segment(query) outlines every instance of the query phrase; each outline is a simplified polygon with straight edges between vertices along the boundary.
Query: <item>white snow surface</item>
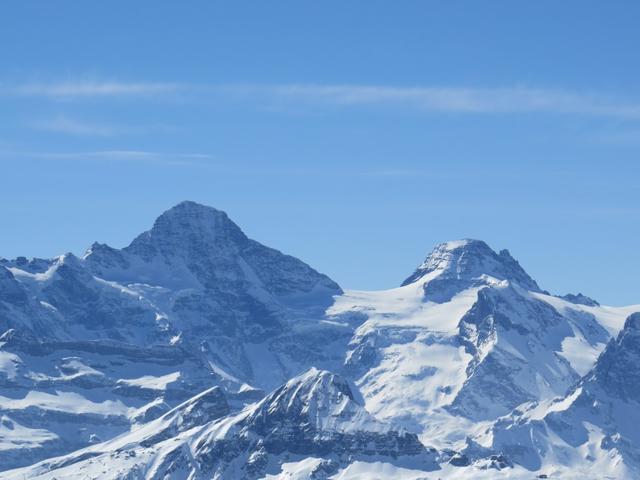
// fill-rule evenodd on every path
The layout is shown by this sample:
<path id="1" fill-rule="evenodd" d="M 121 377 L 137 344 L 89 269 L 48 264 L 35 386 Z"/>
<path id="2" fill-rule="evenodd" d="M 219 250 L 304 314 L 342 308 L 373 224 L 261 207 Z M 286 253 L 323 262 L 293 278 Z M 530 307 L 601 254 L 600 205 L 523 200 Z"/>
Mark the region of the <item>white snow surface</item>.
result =
<path id="1" fill-rule="evenodd" d="M 125 406 L 122 402 L 107 400 L 100 402 L 93 402 L 74 392 L 67 392 L 57 391 L 53 394 L 44 392 L 34 391 L 30 391 L 22 398 L 12 398 L 0 396 L 0 404 L 3 409 L 12 410 L 19 410 L 31 407 L 36 407 L 43 410 L 76 413 L 91 413 L 105 416 L 112 415 L 120 415 L 125 416 L 131 412 L 131 409 Z"/>
<path id="2" fill-rule="evenodd" d="M 170 383 L 177 381 L 180 377 L 180 372 L 174 372 L 169 374 L 157 377 L 156 376 L 146 375 L 138 378 L 130 379 L 122 379 L 118 380 L 118 383 L 155 390 L 165 390 Z"/>

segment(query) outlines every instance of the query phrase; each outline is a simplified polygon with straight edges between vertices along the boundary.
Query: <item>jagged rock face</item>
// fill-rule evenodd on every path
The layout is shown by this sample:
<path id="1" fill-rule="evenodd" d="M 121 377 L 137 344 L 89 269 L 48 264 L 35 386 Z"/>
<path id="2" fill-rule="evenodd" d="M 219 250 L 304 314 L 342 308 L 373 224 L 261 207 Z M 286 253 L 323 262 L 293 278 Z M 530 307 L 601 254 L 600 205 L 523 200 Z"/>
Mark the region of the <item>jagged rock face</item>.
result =
<path id="1" fill-rule="evenodd" d="M 214 426 L 196 441 L 196 455 L 203 471 L 215 472 L 214 477 L 229 471 L 237 471 L 237 460 L 249 459 L 243 469 L 250 478 L 261 475 L 270 457 L 286 454 L 344 459 L 350 457 L 385 456 L 393 459 L 405 456 L 417 457 L 425 468 L 432 466 L 434 452 L 424 447 L 419 441 L 416 435 L 394 429 L 375 420 L 355 401 L 350 388 L 344 380 L 328 372 L 313 369 L 293 379 L 269 395 L 255 407 L 237 418 L 232 426 L 224 425 L 226 433 L 221 435 L 222 428 Z"/>
<path id="2" fill-rule="evenodd" d="M 168 336 L 158 328 L 155 312 L 137 298 L 130 294 L 125 294 L 119 289 L 98 280 L 86 269 L 81 260 L 68 253 L 58 261 L 50 271 L 52 276 L 41 292 L 43 300 L 53 307 L 59 317 L 63 320 L 62 327 L 67 333 L 68 338 L 78 338 L 80 329 L 85 332 L 84 338 L 94 339 L 105 338 L 122 342 L 143 344 L 160 342 Z"/>
<path id="3" fill-rule="evenodd" d="M 175 410 L 180 416 L 179 428 L 183 431 L 198 425 L 202 425 L 213 420 L 224 416 L 230 413 L 230 409 L 225 396 L 220 387 L 213 387 L 190 399 Z M 171 414 L 170 411 L 167 416 Z"/>
<path id="4" fill-rule="evenodd" d="M 212 208 L 202 206 L 192 202 L 182 202 L 159 216 L 150 231 L 144 233 L 137 237 L 126 250 L 149 260 L 158 254 L 170 257 L 176 256 L 191 260 L 205 260 L 212 256 L 231 258 L 248 239 L 239 228 L 230 220 L 225 213 Z"/>
<path id="5" fill-rule="evenodd" d="M 311 369 L 288 382 L 257 403 L 238 413 L 220 417 L 227 407 L 219 391 L 209 390 L 155 420 L 124 436 L 50 462 L 44 462 L 29 469 L 13 471 L 8 478 L 42 475 L 61 478 L 70 473 L 89 476 L 92 472 L 101 471 L 104 478 L 149 479 L 179 478 L 202 479 L 262 479 L 268 473 L 279 473 L 283 463 L 291 459 L 310 457 L 325 458 L 315 469 L 314 478 L 327 478 L 355 460 L 386 458 L 390 462 L 408 463 L 426 472 L 436 469 L 437 452 L 422 445 L 417 436 L 376 421 L 355 399 L 347 381 L 330 372 Z M 197 420 L 187 424 L 188 418 Z"/>
<path id="6" fill-rule="evenodd" d="M 218 387 L 213 387 L 199 394 L 163 415 L 159 418 L 147 425 L 142 427 L 145 433 L 137 442 L 137 446 L 144 448 L 149 448 L 167 440 L 174 438 L 181 433 L 199 426 L 205 425 L 229 414 L 230 408 L 222 389 Z"/>
<path id="7" fill-rule="evenodd" d="M 17 306 L 21 306 L 27 304 L 27 296 L 25 292 L 9 270 L 4 267 L 0 266 L 0 301 Z M 2 304 L 0 302 L 0 308 L 2 308 Z"/>
<path id="8" fill-rule="evenodd" d="M 36 258 L 28 259 L 25 257 L 18 257 L 12 260 L 0 258 L 0 266 L 17 268 L 32 273 L 43 273 L 50 267 L 53 262 L 51 259 L 46 259 Z"/>
<path id="9" fill-rule="evenodd" d="M 294 426 L 302 424 L 311 431 L 354 431 L 362 428 L 375 431 L 385 432 L 391 428 L 381 424 L 371 417 L 355 399 L 350 387 L 344 379 L 330 372 L 313 368 L 295 377 L 269 394 L 254 407 L 238 420 L 237 424 L 246 427 L 259 434 L 266 434 L 279 429 L 273 428 L 288 423 Z"/>
<path id="10" fill-rule="evenodd" d="M 140 235 L 127 247 L 120 252 L 96 244 L 85 258 L 105 278 L 130 276 L 131 279 L 147 275 L 153 280 L 157 280 L 158 275 L 156 261 L 175 267 L 172 277 L 163 279 L 171 282 L 182 281 L 186 285 L 195 280 L 206 290 L 238 292 L 239 289 L 260 289 L 278 297 L 311 293 L 315 289 L 325 289 L 333 294 L 341 292 L 339 286 L 327 277 L 320 274 L 299 260 L 264 246 L 246 237 L 239 227 L 229 219 L 226 213 L 191 202 L 183 202 L 161 215 L 156 221 L 151 230 Z M 132 265 L 138 257 L 144 261 L 142 265 Z M 118 272 L 114 267 L 119 267 L 125 272 Z"/>
<path id="11" fill-rule="evenodd" d="M 100 340 L 107 339 L 129 343 L 145 344 L 167 342 L 171 333 L 156 321 L 157 311 L 145 301 L 120 285 L 115 285 L 93 276 L 80 259 L 70 253 L 53 260 L 46 271 L 35 274 L 14 268 L 11 289 L 7 289 L 14 298 L 13 303 L 0 303 L 0 329 L 4 331 L 11 328 L 19 330 L 23 333 L 27 331 L 33 336 L 45 340 Z M 14 302 L 20 297 L 19 304 Z"/>
<path id="12" fill-rule="evenodd" d="M 579 381 L 566 396 L 538 404 L 525 405 L 510 415 L 499 420 L 492 429 L 492 449 L 502 451 L 515 461 L 531 470 L 538 470 L 543 464 L 545 457 L 553 457 L 560 465 L 586 471 L 590 468 L 608 468 L 614 478 L 634 478 L 640 474 L 640 435 L 636 427 L 640 421 L 640 362 L 640 312 L 628 317 L 622 330 L 616 339 L 611 340 L 591 371 Z M 586 457 L 580 455 L 581 450 L 590 452 Z"/>
<path id="13" fill-rule="evenodd" d="M 594 382 L 610 396 L 622 399 L 622 400 L 640 402 L 640 313 L 630 315 L 616 340 L 609 344 L 599 359 L 591 375 L 587 376 L 587 382 Z"/>
<path id="14" fill-rule="evenodd" d="M 412 275 L 405 280 L 402 285 L 407 285 L 421 280 L 425 282 L 424 289 L 427 299 L 437 302 L 449 301 L 454 294 L 471 286 L 483 283 L 482 276 L 489 276 L 499 280 L 508 280 L 530 291 L 540 291 L 538 285 L 522 268 L 506 249 L 498 253 L 494 252 L 486 243 L 478 240 L 462 240 L 460 241 L 448 242 L 438 245 Z"/>
<path id="15" fill-rule="evenodd" d="M 199 337 L 223 336 L 230 337 L 241 336 L 248 340 L 259 339 L 278 334 L 286 329 L 283 317 L 291 309 L 314 309 L 316 315 L 322 315 L 322 307 L 331 303 L 332 296 L 342 292 L 337 284 L 300 261 L 249 239 L 223 212 L 191 202 L 183 202 L 160 216 L 151 230 L 140 235 L 127 247 L 120 251 L 95 243 L 85 257 L 89 269 L 101 278 L 127 284 L 149 285 L 145 292 L 156 305 L 165 305 L 164 314 L 173 318 L 176 329 L 182 331 L 190 329 Z"/>
<path id="16" fill-rule="evenodd" d="M 595 300 L 585 295 L 580 293 L 576 294 L 566 294 L 559 298 L 561 298 L 575 304 L 590 306 L 599 306 L 600 304 Z"/>
<path id="17" fill-rule="evenodd" d="M 551 394 L 562 395 L 579 379 L 579 375 L 571 366 L 569 361 L 556 353 L 562 351 L 562 340 L 574 334 L 571 323 L 549 305 L 536 299 L 524 297 L 513 288 L 491 289 L 486 288 L 478 291 L 478 300 L 465 316 L 459 322 L 459 338 L 467 351 L 473 358 L 467 368 L 467 379 L 449 408 L 456 413 L 475 420 L 493 419 L 506 414 L 521 403 L 537 400 Z M 591 342 L 608 338 L 606 331 L 594 321 L 595 337 L 590 338 Z"/>
<path id="18" fill-rule="evenodd" d="M 190 202 L 183 202 L 160 216 L 151 230 L 139 236 L 126 249 L 120 250 L 95 243 L 82 260 L 68 254 L 50 262 L 5 261 L 19 278 L 6 268 L 0 266 L 0 294 L 5 301 L 0 307 L 0 328 L 29 328 L 41 337 L 45 335 L 56 339 L 111 340 L 142 344 L 171 342 L 173 338 L 194 339 L 197 349 L 203 340 L 205 349 L 227 352 L 220 357 L 235 357 L 230 368 L 238 374 L 251 374 L 241 345 L 245 341 L 261 342 L 266 338 L 289 332 L 289 318 L 321 318 L 324 309 L 341 290 L 337 284 L 300 261 L 248 239 L 224 212 Z M 39 272 L 43 262 L 47 268 Z"/>

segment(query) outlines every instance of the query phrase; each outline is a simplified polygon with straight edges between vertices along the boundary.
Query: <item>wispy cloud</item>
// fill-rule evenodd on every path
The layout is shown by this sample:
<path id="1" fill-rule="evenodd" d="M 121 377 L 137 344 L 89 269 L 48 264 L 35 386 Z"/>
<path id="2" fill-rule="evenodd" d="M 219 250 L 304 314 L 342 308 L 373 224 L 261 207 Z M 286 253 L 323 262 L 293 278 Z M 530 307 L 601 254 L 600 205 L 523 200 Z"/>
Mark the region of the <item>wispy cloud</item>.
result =
<path id="1" fill-rule="evenodd" d="M 570 114 L 640 118 L 640 100 L 602 92 L 536 88 L 523 86 L 484 88 L 457 86 L 324 85 L 316 84 L 201 84 L 185 83 L 79 80 L 56 83 L 31 83 L 19 85 L 0 85 L 0 96 L 44 97 L 54 99 L 110 98 L 115 97 L 162 99 L 179 97 L 199 102 L 208 100 L 218 102 L 247 102 L 264 106 L 293 107 L 349 107 L 368 106 L 405 108 L 428 112 L 444 112 L 474 114 L 506 114 L 529 113 Z"/>
<path id="2" fill-rule="evenodd" d="M 426 111 L 462 113 L 537 113 L 578 114 L 640 118 L 640 102 L 623 99 L 607 94 L 588 92 L 577 92 L 520 87 L 506 88 L 423 87 L 368 86 L 364 85 L 229 85 L 220 88 L 239 95 L 264 97 L 276 101 L 326 105 L 348 106 L 371 105 L 404 107 Z"/>
<path id="3" fill-rule="evenodd" d="M 5 95 L 20 96 L 36 96 L 56 98 L 95 97 L 134 96 L 152 96 L 162 94 L 175 93 L 181 90 L 186 86 L 172 83 L 160 83 L 156 82 L 146 83 L 133 83 L 110 81 L 76 81 L 72 82 L 50 83 L 31 83 L 19 85 L 6 85 L 0 86 L 0 93 Z"/>
<path id="4" fill-rule="evenodd" d="M 0 157 L 9 158 L 25 158 L 49 160 L 99 161 L 116 162 L 143 162 L 181 165 L 194 164 L 209 164 L 213 157 L 212 155 L 199 153 L 181 153 L 159 152 L 136 150 L 101 150 L 99 151 L 71 152 L 23 152 L 8 151 L 0 152 Z"/>

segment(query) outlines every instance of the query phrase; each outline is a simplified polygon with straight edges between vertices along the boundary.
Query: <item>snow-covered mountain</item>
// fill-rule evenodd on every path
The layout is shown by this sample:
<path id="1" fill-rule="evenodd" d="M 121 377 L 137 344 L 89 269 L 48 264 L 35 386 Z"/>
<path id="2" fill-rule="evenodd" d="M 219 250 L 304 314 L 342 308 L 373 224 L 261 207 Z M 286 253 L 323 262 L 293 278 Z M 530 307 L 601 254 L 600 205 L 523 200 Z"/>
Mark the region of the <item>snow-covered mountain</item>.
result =
<path id="1" fill-rule="evenodd" d="M 463 446 L 468 433 L 506 414 L 521 403 L 562 395 L 591 367 L 611 336 L 620 329 L 625 317 L 637 307 L 617 309 L 573 303 L 543 292 L 506 251 L 496 254 L 483 241 L 467 240 L 440 244 L 416 272 L 400 288 L 379 292 L 348 292 L 339 297 L 328 312 L 338 318 L 358 313 L 367 319 L 356 329 L 350 343 L 345 366 L 362 392 L 369 410 L 379 418 L 396 421 L 441 446 Z"/>
<path id="2" fill-rule="evenodd" d="M 185 201 L 161 215 L 151 230 L 141 235 L 122 251 L 95 243 L 81 259 L 70 253 L 49 261 L 4 260 L 0 266 L 0 332 L 5 332 L 0 343 L 0 411 L 16 428 L 3 430 L 0 464 L 6 467 L 22 465 L 104 440 L 162 413 L 213 385 L 222 386 L 232 402 L 241 405 L 262 396 L 261 389 L 271 389 L 312 365 L 320 367 L 338 366 L 351 329 L 321 321 L 324 309 L 342 292 L 337 284 L 300 261 L 249 239 L 222 211 Z M 336 343 L 335 351 L 327 348 Z"/>
<path id="3" fill-rule="evenodd" d="M 329 372 L 310 369 L 277 389 L 259 402 L 248 407 L 236 414 L 220 417 L 225 411 L 226 404 L 215 388 L 180 406 L 156 420 L 107 442 L 61 457 L 44 461 L 33 466 L 7 473 L 6 479 L 100 478 L 117 479 L 127 478 L 164 479 L 258 478 L 270 473 L 280 473 L 280 464 L 312 457 L 316 461 L 311 464 L 309 474 L 312 478 L 326 478 L 355 461 L 385 458 L 394 463 L 407 464 L 425 471 L 437 470 L 436 451 L 423 446 L 415 435 L 377 421 L 356 400 L 346 381 Z M 206 403 L 201 399 L 211 397 Z"/>
<path id="4" fill-rule="evenodd" d="M 150 229 L 121 250 L 95 242 L 81 259 L 69 253 L 54 259 L 0 259 L 0 478 L 289 478 L 370 478 L 376 471 L 389 478 L 420 478 L 435 470 L 440 478 L 531 478 L 531 474 L 566 473 L 574 466 L 596 475 L 608 474 L 618 478 L 640 469 L 639 440 L 624 425 L 626 411 L 621 405 L 638 401 L 632 363 L 640 337 L 634 334 L 636 306 L 609 308 L 582 294 L 555 296 L 543 290 L 505 249 L 497 253 L 481 240 L 462 240 L 440 244 L 399 288 L 377 292 L 348 291 L 302 262 L 251 240 L 222 211 L 185 201 L 161 215 Z"/>
<path id="5" fill-rule="evenodd" d="M 580 380 L 565 396 L 545 401 L 522 405 L 508 416 L 498 420 L 492 428 L 480 441 L 488 441 L 487 447 L 503 452 L 515 461 L 531 470 L 542 470 L 551 477 L 563 476 L 570 472 L 588 476 L 595 470 L 604 478 L 636 478 L 640 477 L 640 378 L 640 312 L 628 317 L 622 330 L 615 340 L 611 340 L 591 371 Z"/>

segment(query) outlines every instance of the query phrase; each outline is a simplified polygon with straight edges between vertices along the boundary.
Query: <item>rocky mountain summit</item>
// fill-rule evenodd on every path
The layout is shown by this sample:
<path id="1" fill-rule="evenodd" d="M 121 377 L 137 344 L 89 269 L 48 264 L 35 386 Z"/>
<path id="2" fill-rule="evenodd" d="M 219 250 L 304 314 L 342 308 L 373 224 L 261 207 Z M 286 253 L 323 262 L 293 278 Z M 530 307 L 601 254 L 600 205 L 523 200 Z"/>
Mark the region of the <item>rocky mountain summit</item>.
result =
<path id="1" fill-rule="evenodd" d="M 450 300 L 453 294 L 474 285 L 480 285 L 488 277 L 499 280 L 507 280 L 520 286 L 530 291 L 540 291 L 537 284 L 522 268 L 506 249 L 496 253 L 484 241 L 469 239 L 464 240 L 446 242 L 437 246 L 411 276 L 406 279 L 401 286 L 405 286 L 417 282 L 424 282 L 425 296 L 430 300 L 438 302 Z"/>
<path id="2" fill-rule="evenodd" d="M 247 238 L 238 226 L 230 220 L 224 212 L 192 202 L 182 202 L 164 213 L 157 219 L 151 229 L 135 238 L 128 247 L 118 250 L 95 243 L 83 258 L 91 271 L 100 278 L 125 283 L 152 283 L 156 286 L 169 288 L 200 287 L 212 293 L 237 295 L 241 292 L 255 296 L 268 296 L 284 300 L 308 295 L 325 293 L 334 294 L 342 292 L 337 284 L 299 260 Z"/>
<path id="3" fill-rule="evenodd" d="M 574 469 L 584 478 L 632 478 L 640 468 L 640 440 L 633 431 L 638 390 L 636 373 L 640 306 L 609 308 L 582 294 L 555 296 L 543 290 L 506 249 L 497 253 L 479 239 L 440 243 L 399 288 L 373 292 L 346 290 L 301 261 L 248 238 L 223 211 L 185 201 L 162 214 L 148 230 L 120 250 L 95 242 L 81 258 L 69 253 L 56 258 L 0 260 L 0 478 L 158 478 L 369 478 L 382 472 L 384 478 L 466 478 L 531 478 L 532 474 L 565 476 Z"/>

